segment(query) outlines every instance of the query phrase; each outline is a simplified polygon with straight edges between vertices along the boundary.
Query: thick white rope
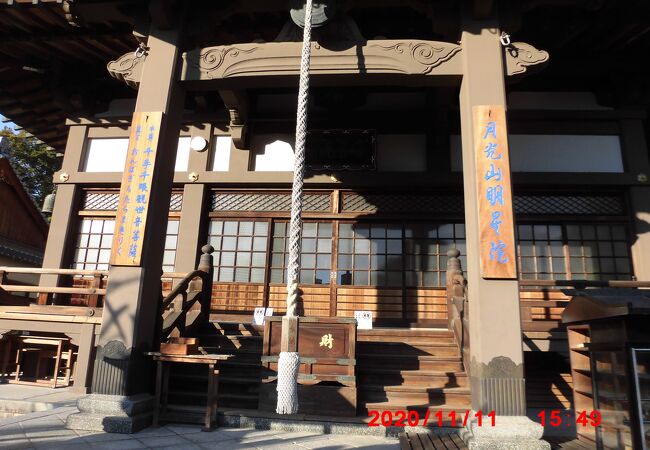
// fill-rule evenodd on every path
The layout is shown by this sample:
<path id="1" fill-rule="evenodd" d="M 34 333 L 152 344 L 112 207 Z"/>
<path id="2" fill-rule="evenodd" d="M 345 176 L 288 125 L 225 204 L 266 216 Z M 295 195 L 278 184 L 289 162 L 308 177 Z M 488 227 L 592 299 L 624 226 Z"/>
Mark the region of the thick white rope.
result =
<path id="1" fill-rule="evenodd" d="M 301 235 L 302 223 L 301 219 L 305 165 L 305 146 L 307 130 L 307 113 L 311 44 L 312 0 L 306 0 L 300 69 L 295 146 L 294 153 L 294 170 L 292 190 L 291 216 L 289 234 L 289 258 L 287 270 L 287 305 L 286 316 L 297 316 L 297 307 L 299 299 L 299 290 L 298 286 L 300 269 Z M 294 414 L 298 412 L 298 404 L 297 381 L 300 360 L 298 352 L 281 352 L 278 361 L 277 400 L 276 413 L 281 414 Z"/>
<path id="2" fill-rule="evenodd" d="M 311 30 L 312 0 L 306 0 L 302 50 L 301 55 L 296 130 L 294 157 L 294 168 L 292 192 L 291 214 L 289 236 L 289 258 L 287 272 L 287 316 L 295 316 L 298 297 L 297 293 L 300 268 L 299 262 L 301 246 L 300 242 L 302 223 L 301 219 L 303 196 L 303 190 L 305 166 L 305 146 L 307 130 L 307 114 L 309 83 L 310 55 L 311 51 Z"/>

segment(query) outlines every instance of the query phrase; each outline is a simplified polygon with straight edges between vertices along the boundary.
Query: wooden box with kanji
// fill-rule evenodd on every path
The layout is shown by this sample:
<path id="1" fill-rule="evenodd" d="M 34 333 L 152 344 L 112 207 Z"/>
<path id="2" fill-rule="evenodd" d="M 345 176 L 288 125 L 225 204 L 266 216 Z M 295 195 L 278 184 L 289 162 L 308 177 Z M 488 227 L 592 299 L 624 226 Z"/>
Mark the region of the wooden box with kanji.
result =
<path id="1" fill-rule="evenodd" d="M 297 334 L 297 348 L 300 358 L 300 365 L 298 378 L 299 414 L 355 416 L 357 400 L 355 368 L 356 364 L 355 354 L 356 344 L 356 320 L 348 318 L 324 317 L 300 317 L 298 321 Z M 262 357 L 263 372 L 260 388 L 259 408 L 262 410 L 275 411 L 277 399 L 277 371 L 282 329 L 282 317 L 266 317 L 265 324 Z"/>

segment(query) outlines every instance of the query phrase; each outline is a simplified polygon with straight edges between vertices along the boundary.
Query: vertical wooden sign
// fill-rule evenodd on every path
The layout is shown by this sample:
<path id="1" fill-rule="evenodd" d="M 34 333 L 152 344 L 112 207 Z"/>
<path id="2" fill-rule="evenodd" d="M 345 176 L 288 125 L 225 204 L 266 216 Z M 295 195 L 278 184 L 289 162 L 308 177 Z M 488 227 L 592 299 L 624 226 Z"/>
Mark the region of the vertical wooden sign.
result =
<path id="1" fill-rule="evenodd" d="M 151 189 L 151 181 L 153 176 L 160 129 L 163 116 L 163 112 L 136 112 L 133 116 L 125 167 L 121 184 L 114 239 L 111 254 L 110 264 L 118 266 L 140 266 L 142 244 L 146 222 Z"/>
<path id="2" fill-rule="evenodd" d="M 516 261 L 509 156 L 505 110 L 502 105 L 481 105 L 473 107 L 475 153 L 476 157 L 476 173 L 478 196 L 479 240 L 481 255 L 481 277 L 488 279 L 516 279 Z"/>

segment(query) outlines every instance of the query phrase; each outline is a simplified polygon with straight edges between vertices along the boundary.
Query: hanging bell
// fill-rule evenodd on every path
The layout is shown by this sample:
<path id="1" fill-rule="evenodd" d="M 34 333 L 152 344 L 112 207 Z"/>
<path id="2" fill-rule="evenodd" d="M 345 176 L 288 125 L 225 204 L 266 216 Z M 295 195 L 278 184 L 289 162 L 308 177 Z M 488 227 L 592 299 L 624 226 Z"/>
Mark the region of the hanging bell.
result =
<path id="1" fill-rule="evenodd" d="M 333 18 L 336 12 L 335 5 L 335 0 L 326 0 L 324 1 L 314 1 L 312 8 L 312 28 L 316 28 L 325 25 L 329 20 Z M 295 24 L 302 28 L 304 27 L 305 9 L 305 0 L 291 0 L 290 16 Z"/>
<path id="2" fill-rule="evenodd" d="M 49 194 L 45 197 L 41 211 L 42 213 L 46 214 L 50 214 L 53 212 L 54 202 L 55 204 L 56 194 L 54 190 L 53 192 Z"/>

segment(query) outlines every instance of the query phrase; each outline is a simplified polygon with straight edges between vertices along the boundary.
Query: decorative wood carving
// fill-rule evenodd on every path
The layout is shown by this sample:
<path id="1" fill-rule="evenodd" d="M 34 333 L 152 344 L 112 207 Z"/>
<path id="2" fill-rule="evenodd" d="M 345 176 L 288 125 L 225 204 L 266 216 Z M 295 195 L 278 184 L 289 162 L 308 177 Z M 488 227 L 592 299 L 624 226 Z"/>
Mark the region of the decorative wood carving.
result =
<path id="1" fill-rule="evenodd" d="M 246 91 L 219 90 L 219 93 L 229 113 L 230 121 L 229 125 L 231 138 L 235 148 L 241 149 L 245 149 L 247 145 L 246 137 L 249 101 Z"/>
<path id="2" fill-rule="evenodd" d="M 414 40 L 371 40 L 343 49 L 328 49 L 315 42 L 312 45 L 312 55 L 311 70 L 312 75 L 329 74 L 392 74 L 415 75 L 462 75 L 462 64 L 459 58 L 454 58 L 462 50 L 459 45 L 445 42 Z M 202 80 L 275 75 L 298 75 L 301 42 L 270 42 L 268 43 L 248 43 L 229 46 L 220 46 L 194 50 L 184 54 L 183 80 Z"/>
<path id="3" fill-rule="evenodd" d="M 143 64 L 146 58 L 146 55 L 138 57 L 132 51 L 123 55 L 116 60 L 112 61 L 107 64 L 107 69 L 110 75 L 119 80 L 124 82 L 131 87 L 137 89 L 142 73 Z"/>
<path id="4" fill-rule="evenodd" d="M 529 44 L 522 42 L 513 42 L 507 47 L 505 52 L 507 73 L 509 75 L 515 75 L 525 73 L 529 66 L 534 66 L 545 63 L 549 60 L 549 53 L 543 50 L 539 50 Z"/>

